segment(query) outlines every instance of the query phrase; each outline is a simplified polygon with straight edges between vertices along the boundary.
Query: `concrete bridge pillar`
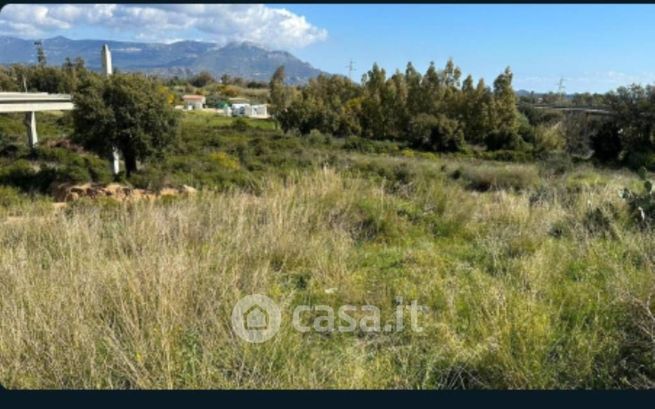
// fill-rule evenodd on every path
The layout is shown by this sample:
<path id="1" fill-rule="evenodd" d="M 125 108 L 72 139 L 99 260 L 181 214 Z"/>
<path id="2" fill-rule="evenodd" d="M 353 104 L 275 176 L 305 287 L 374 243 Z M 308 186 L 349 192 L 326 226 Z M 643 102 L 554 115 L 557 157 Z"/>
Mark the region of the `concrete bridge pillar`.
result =
<path id="1" fill-rule="evenodd" d="M 36 123 L 36 115 L 33 111 L 31 112 L 26 112 L 25 117 L 25 124 L 27 128 L 28 143 L 31 149 L 33 149 L 37 146 L 38 142 L 38 137 Z"/>
<path id="2" fill-rule="evenodd" d="M 116 146 L 112 146 L 112 171 L 114 175 L 118 175 L 120 171 L 120 165 L 119 152 Z"/>

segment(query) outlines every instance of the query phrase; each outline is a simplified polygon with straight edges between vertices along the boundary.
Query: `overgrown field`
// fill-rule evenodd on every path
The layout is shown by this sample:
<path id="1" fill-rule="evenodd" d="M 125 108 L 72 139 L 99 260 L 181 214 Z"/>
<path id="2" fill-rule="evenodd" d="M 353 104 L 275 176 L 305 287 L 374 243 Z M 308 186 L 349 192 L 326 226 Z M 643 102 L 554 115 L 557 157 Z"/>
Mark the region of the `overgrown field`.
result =
<path id="1" fill-rule="evenodd" d="M 280 133 L 271 122 L 237 121 L 195 112 L 185 116 L 179 141 L 162 157 L 144 165 L 126 183 L 154 189 L 164 185 L 186 183 L 201 189 L 199 195 L 150 203 L 78 202 L 54 211 L 47 190 L 53 181 L 111 181 L 106 160 L 66 143 L 71 131 L 67 116 L 39 115 L 42 147 L 29 153 L 19 116 L 2 116 L 0 135 L 0 383 L 9 388 L 645 388 L 655 386 L 654 250 L 653 231 L 641 225 L 619 192 L 626 187 L 638 192 L 642 184 L 635 174 L 576 164 L 562 158 L 522 164 L 416 152 L 395 144 L 356 138 L 336 139 L 316 132 L 304 137 Z M 413 300 L 429 308 L 417 316 L 423 332 L 413 332 L 408 325 L 403 332 L 297 332 L 290 323 L 293 306 L 302 304 L 338 306 L 370 304 L 381 308 L 383 320 Z M 231 329 L 231 310 L 239 298 L 254 293 L 266 294 L 283 306 L 283 327 L 272 340 L 252 345 L 238 338 Z"/>
<path id="2" fill-rule="evenodd" d="M 42 203 L 26 202 L 4 209 L 0 235 L 0 382 L 10 388 L 635 388 L 652 387 L 655 376 L 653 305 L 649 302 L 655 288 L 653 232 L 635 226 L 618 190 L 637 183 L 634 175 L 576 166 L 562 173 L 545 165 L 523 165 L 448 159 L 413 158 L 344 154 L 336 165 L 289 172 L 285 177 L 264 177 L 256 191 L 234 187 L 220 192 L 205 190 L 194 198 L 138 204 L 80 203 L 55 213 Z M 292 305 L 374 305 L 391 315 L 399 296 L 429 307 L 418 316 L 423 332 L 377 333 L 299 333 L 289 324 Z M 234 336 L 230 324 L 231 309 L 240 297 L 255 293 L 266 294 L 283 306 L 282 330 L 269 342 L 251 345 Z"/>

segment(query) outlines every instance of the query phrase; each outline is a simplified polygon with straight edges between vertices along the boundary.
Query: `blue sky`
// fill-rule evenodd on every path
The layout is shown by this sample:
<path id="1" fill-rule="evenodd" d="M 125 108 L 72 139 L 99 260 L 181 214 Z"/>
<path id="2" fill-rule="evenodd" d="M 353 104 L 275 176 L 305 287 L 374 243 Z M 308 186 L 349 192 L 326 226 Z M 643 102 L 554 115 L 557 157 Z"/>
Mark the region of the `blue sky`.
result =
<path id="1" fill-rule="evenodd" d="M 57 34 L 73 38 L 107 38 L 121 40 L 170 42 L 183 39 L 212 41 L 221 44 L 228 41 L 249 40 L 274 49 L 286 49 L 324 71 L 346 74 L 348 61 L 352 58 L 357 70 L 353 75 L 356 80 L 376 61 L 389 72 L 401 69 L 410 61 L 423 71 L 432 60 L 441 68 L 450 56 L 467 73 L 490 82 L 509 64 L 515 75 L 514 88 L 541 91 L 555 91 L 560 78 L 564 78 L 567 92 L 602 92 L 632 83 L 655 83 L 655 54 L 651 45 L 655 37 L 655 5 L 310 5 L 276 5 L 269 5 L 22 5 L 10 5 L 0 12 L 0 33 L 27 38 L 46 38 Z"/>
<path id="2" fill-rule="evenodd" d="M 560 77 L 564 78 L 567 92 L 590 91 L 605 91 L 630 82 L 655 82 L 655 55 L 652 44 L 655 39 L 655 5 L 403 5 L 324 5 L 304 6 L 288 5 L 289 9 L 304 16 L 315 25 L 328 29 L 326 41 L 313 44 L 297 51 L 297 55 L 330 72 L 345 72 L 349 57 L 354 60 L 359 76 L 375 62 L 391 71 L 403 68 L 408 60 L 424 70 L 432 59 L 440 67 L 450 56 L 467 73 L 484 78 L 488 83 L 509 64 L 515 74 L 515 87 L 543 91 L 556 90 Z"/>

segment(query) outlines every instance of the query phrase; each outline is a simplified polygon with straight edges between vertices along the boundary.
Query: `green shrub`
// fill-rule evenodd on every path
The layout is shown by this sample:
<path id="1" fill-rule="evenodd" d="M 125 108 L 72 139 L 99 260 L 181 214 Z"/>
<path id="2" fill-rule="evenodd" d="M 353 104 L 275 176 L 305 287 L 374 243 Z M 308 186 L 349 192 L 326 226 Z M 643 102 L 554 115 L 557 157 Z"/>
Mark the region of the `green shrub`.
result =
<path id="1" fill-rule="evenodd" d="M 53 167 L 45 166 L 40 168 L 33 166 L 28 160 L 19 160 L 8 166 L 4 167 L 0 170 L 0 184 L 13 186 L 25 192 L 46 192 L 49 188 L 53 181 L 57 180 L 57 172 Z"/>
<path id="2" fill-rule="evenodd" d="M 413 118 L 410 124 L 410 131 L 413 139 L 416 146 L 426 149 L 439 152 L 453 152 L 461 150 L 464 144 L 464 135 L 462 127 L 458 121 L 441 114 L 436 116 L 425 114 L 420 114 Z"/>
<path id="3" fill-rule="evenodd" d="M 0 207 L 6 207 L 6 208 L 10 207 L 15 206 L 25 201 L 25 199 L 17 189 L 9 186 L 0 186 Z"/>
<path id="4" fill-rule="evenodd" d="M 553 151 L 562 151 L 566 146 L 566 140 L 558 127 L 552 126 L 538 125 L 535 130 L 534 148 L 537 153 L 545 153 Z"/>
<path id="5" fill-rule="evenodd" d="M 381 202 L 373 200 L 367 198 L 355 203 L 355 207 L 352 212 L 351 216 L 354 229 L 353 233 L 356 239 L 366 241 L 378 240 L 383 242 L 399 238 L 401 235 L 401 225 L 397 215 L 388 208 Z"/>
<path id="6" fill-rule="evenodd" d="M 74 165 L 68 165 L 62 169 L 57 172 L 56 179 L 58 181 L 64 182 L 79 183 L 85 183 L 93 180 L 87 168 L 85 167 Z"/>
<path id="7" fill-rule="evenodd" d="M 655 219 L 655 195 L 653 192 L 653 183 L 646 179 L 646 168 L 640 168 L 639 175 L 643 182 L 643 188 L 642 192 L 634 192 L 625 187 L 622 193 L 622 197 L 627 203 L 631 213 L 632 218 L 641 226 L 652 226 L 653 222 Z"/>
<path id="8" fill-rule="evenodd" d="M 534 126 L 530 122 L 528 118 L 524 114 L 519 114 L 519 121 L 518 119 L 519 126 L 517 131 L 522 140 L 529 143 L 534 143 L 536 136 L 536 130 Z"/>
<path id="9" fill-rule="evenodd" d="M 623 161 L 624 165 L 633 170 L 637 170 L 643 167 L 644 168 L 650 171 L 655 171 L 655 152 L 646 150 L 642 151 L 630 151 L 625 154 Z"/>
<path id="10" fill-rule="evenodd" d="M 151 166 L 134 173 L 130 176 L 129 181 L 135 187 L 143 189 L 155 190 L 159 190 L 169 184 L 170 181 L 166 172 L 159 168 Z"/>
<path id="11" fill-rule="evenodd" d="M 318 146 L 323 145 L 329 144 L 331 141 L 331 137 L 328 135 L 324 134 L 318 130 L 314 129 L 310 131 L 310 132 L 307 136 L 307 140 L 310 145 Z"/>
<path id="12" fill-rule="evenodd" d="M 518 133 L 510 131 L 502 130 L 494 130 L 488 134 L 485 138 L 484 142 L 487 149 L 491 151 L 502 150 L 514 150 L 518 149 L 521 145 L 522 140 Z"/>
<path id="13" fill-rule="evenodd" d="M 214 152 L 210 154 L 210 158 L 219 166 L 224 169 L 235 171 L 238 171 L 240 168 L 240 164 L 238 159 L 233 157 L 225 152 L 220 151 L 218 152 Z"/>
<path id="14" fill-rule="evenodd" d="M 242 132 L 243 132 L 247 131 L 250 127 L 248 123 L 244 118 L 238 117 L 232 123 L 231 127 L 237 131 Z"/>
<path id="15" fill-rule="evenodd" d="M 392 141 L 382 141 L 372 140 L 355 136 L 350 136 L 345 140 L 343 147 L 346 150 L 357 151 L 363 153 L 375 153 L 380 154 L 385 153 L 390 154 L 394 154 L 400 151 L 400 148 L 398 144 Z"/>

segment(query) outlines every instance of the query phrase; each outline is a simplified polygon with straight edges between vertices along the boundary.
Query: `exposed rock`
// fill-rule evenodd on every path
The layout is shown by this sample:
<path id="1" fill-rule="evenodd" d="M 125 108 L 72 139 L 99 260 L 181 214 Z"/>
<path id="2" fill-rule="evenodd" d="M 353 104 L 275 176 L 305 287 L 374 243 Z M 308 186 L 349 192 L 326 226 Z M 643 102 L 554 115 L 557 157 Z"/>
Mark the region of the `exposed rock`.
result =
<path id="1" fill-rule="evenodd" d="M 87 183 L 79 185 L 64 184 L 56 184 L 51 187 L 51 192 L 56 202 L 69 202 L 78 200 L 82 198 L 89 198 L 93 199 L 100 198 L 109 198 L 119 201 L 128 201 L 151 200 L 166 196 L 170 197 L 183 196 L 189 196 L 197 193 L 196 189 L 190 186 L 184 185 L 179 188 L 166 187 L 157 192 L 141 189 L 137 189 L 116 183 L 111 183 L 105 186 L 98 184 Z"/>
<path id="2" fill-rule="evenodd" d="M 46 140 L 44 143 L 45 146 L 50 147 L 57 148 L 61 148 L 78 153 L 84 152 L 84 149 L 80 146 L 75 144 L 68 139 L 65 138 L 63 139 Z"/>
<path id="3" fill-rule="evenodd" d="M 163 188 L 159 191 L 159 195 L 162 196 L 178 196 L 179 192 L 177 189 L 169 188 Z"/>

